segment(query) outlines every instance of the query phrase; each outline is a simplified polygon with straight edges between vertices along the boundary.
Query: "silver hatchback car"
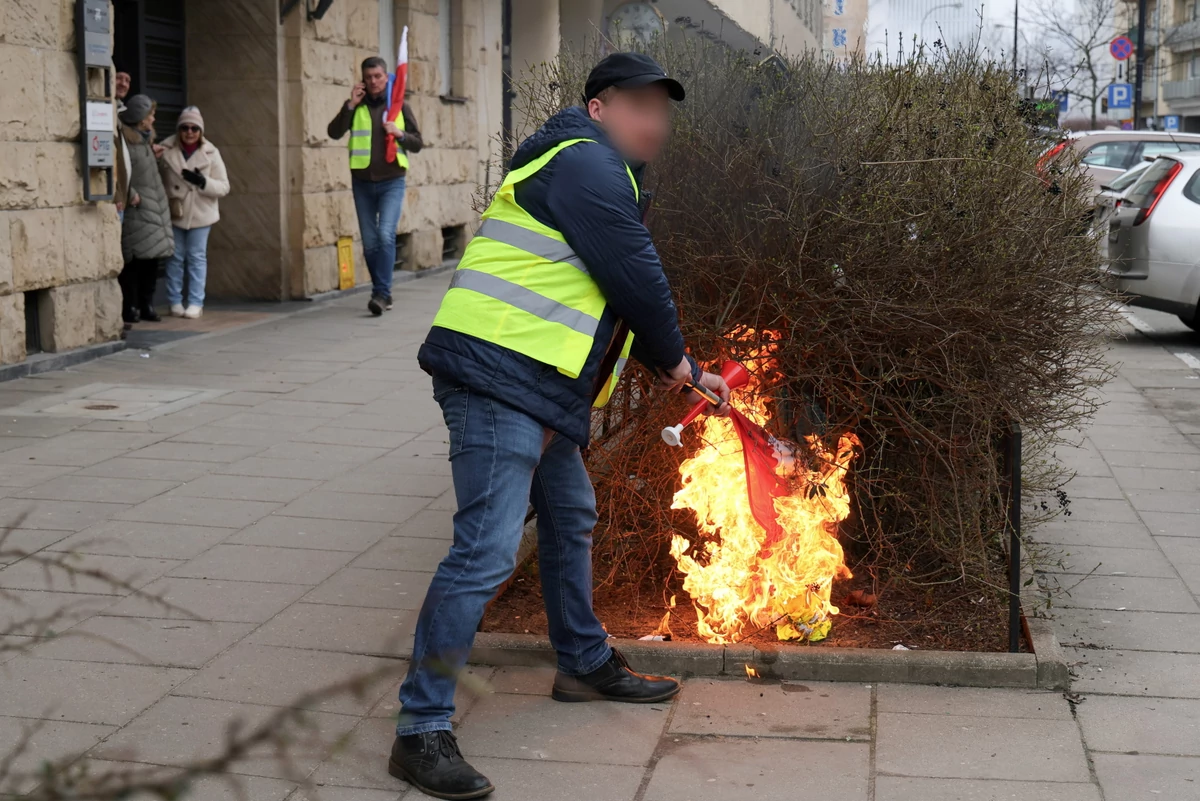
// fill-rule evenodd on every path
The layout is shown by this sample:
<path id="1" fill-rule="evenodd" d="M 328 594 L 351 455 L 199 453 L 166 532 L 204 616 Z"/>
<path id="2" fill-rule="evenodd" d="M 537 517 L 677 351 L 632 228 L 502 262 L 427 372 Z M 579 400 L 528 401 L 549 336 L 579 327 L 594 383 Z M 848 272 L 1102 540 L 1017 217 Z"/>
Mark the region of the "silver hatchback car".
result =
<path id="1" fill-rule="evenodd" d="M 1118 289 L 1128 294 L 1132 304 L 1174 313 L 1189 327 L 1200 331 L 1200 152 L 1181 152 L 1156 158 L 1121 199 L 1109 224 L 1109 257 L 1108 276 Z"/>

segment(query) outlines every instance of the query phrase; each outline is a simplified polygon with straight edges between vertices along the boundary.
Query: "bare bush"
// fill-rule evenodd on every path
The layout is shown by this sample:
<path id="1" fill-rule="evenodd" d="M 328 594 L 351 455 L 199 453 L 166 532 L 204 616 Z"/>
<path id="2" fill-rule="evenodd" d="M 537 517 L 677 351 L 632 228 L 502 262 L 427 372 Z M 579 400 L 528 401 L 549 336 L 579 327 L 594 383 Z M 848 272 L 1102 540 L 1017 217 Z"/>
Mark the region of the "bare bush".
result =
<path id="1" fill-rule="evenodd" d="M 689 90 L 676 112 L 674 137 L 646 182 L 655 195 L 649 225 L 679 302 L 684 334 L 698 356 L 715 361 L 743 356 L 769 336 L 780 338 L 776 371 L 759 377 L 774 414 L 774 433 L 796 440 L 809 432 L 833 438 L 849 429 L 861 438 L 864 449 L 853 470 L 855 513 L 841 533 L 852 553 L 887 579 L 1001 588 L 1005 485 L 1002 442 L 1012 420 L 1026 430 L 1026 494 L 1050 493 L 1066 479 L 1052 452 L 1062 435 L 1081 426 L 1094 410 L 1094 388 L 1107 379 L 1097 336 L 1112 323 L 1111 299 L 1095 288 L 1096 242 L 1085 230 L 1092 197 L 1077 164 L 1038 169 L 1041 150 L 1008 68 L 967 51 L 922 53 L 899 65 L 857 60 L 841 68 L 818 59 L 760 60 L 703 44 L 658 43 L 651 51 Z M 650 384 L 644 374 L 627 383 L 600 419 L 590 457 L 602 518 L 596 539 L 597 563 L 622 576 L 646 574 L 662 564 L 673 528 L 695 535 L 687 514 L 669 511 L 683 453 L 658 445 L 657 432 L 680 413 L 677 404 L 644 403 Z M 592 54 L 566 54 L 519 88 L 529 119 L 536 122 L 579 99 Z"/>

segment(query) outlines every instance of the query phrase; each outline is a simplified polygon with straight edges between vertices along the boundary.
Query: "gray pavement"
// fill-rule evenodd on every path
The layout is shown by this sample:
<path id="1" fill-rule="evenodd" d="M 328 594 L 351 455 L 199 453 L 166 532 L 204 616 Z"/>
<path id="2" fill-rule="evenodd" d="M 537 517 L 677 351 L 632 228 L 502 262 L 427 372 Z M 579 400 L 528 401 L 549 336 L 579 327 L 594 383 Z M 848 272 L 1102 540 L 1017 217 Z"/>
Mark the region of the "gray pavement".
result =
<path id="1" fill-rule="evenodd" d="M 290 315 L 264 315 L 145 352 L 132 350 L 72 369 L 0 384 L 0 525 L 17 526 L 3 549 L 79 553 L 77 566 L 120 576 L 129 589 L 84 576 L 72 580 L 12 555 L 0 570 L 0 585 L 22 601 L 0 600 L 0 619 L 63 610 L 53 638 L 12 637 L 28 652 L 0 651 L 0 744 L 16 743 L 27 726 L 42 721 L 22 768 L 45 758 L 86 753 L 101 766 L 173 765 L 216 751 L 231 720 L 262 721 L 315 688 L 382 667 L 386 675 L 363 692 L 309 700 L 312 739 L 288 766 L 258 752 L 232 767 L 253 800 L 391 801 L 422 797 L 384 771 L 415 610 L 448 542 L 453 504 L 441 418 L 414 357 L 445 284 L 441 278 L 404 285 L 394 311 L 375 321 L 354 297 Z M 1043 527 L 1039 536 L 1062 552 L 1042 579 L 1070 589 L 1054 603 L 1055 624 L 1077 673 L 1075 707 L 1057 693 L 886 685 L 689 680 L 674 703 L 642 707 L 556 704 L 546 696 L 551 673 L 529 668 L 476 668 L 457 715 L 462 747 L 498 785 L 498 801 L 715 801 L 821 799 L 828 801 L 1121 801 L 1200 798 L 1200 369 L 1174 353 L 1200 354 L 1200 340 L 1147 313 L 1135 312 L 1148 333 L 1113 343 L 1112 358 L 1124 364 L 1093 427 L 1060 453 L 1080 474 L 1068 488 L 1072 514 Z M 237 797 L 220 781 L 204 781 L 190 797 L 204 801 Z M 160 596 L 166 604 L 132 596 L 132 586 Z"/>

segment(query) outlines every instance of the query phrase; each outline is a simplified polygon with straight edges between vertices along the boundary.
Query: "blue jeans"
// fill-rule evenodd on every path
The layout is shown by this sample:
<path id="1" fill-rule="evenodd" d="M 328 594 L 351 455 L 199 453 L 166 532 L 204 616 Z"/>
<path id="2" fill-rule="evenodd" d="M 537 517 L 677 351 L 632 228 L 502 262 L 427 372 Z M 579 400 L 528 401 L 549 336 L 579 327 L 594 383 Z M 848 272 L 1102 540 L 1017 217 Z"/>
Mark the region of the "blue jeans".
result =
<path id="1" fill-rule="evenodd" d="M 405 177 L 376 182 L 352 179 L 353 194 L 362 240 L 364 256 L 372 282 L 372 295 L 390 299 L 394 268 L 396 259 L 396 231 L 401 214 L 406 185 Z"/>
<path id="2" fill-rule="evenodd" d="M 173 227 L 175 244 L 174 255 L 166 261 L 165 270 L 167 300 L 170 305 L 181 305 L 183 288 L 185 261 L 188 279 L 188 306 L 202 307 L 204 303 L 207 271 L 207 259 L 206 250 L 211 226 L 189 229 Z"/>
<path id="3" fill-rule="evenodd" d="M 401 735 L 451 729 L 456 681 L 465 664 L 486 605 L 513 570 L 529 500 L 537 511 L 538 559 L 550 638 L 556 651 L 559 671 L 576 675 L 593 672 L 611 657 L 607 634 L 592 609 L 591 532 L 597 520 L 594 491 L 578 446 L 560 435 L 549 432 L 525 413 L 450 381 L 434 377 L 434 392 L 448 428 L 453 481 L 458 505 L 451 549 L 436 571 L 419 614 L 409 672 L 398 693 L 402 706 L 397 733 Z"/>

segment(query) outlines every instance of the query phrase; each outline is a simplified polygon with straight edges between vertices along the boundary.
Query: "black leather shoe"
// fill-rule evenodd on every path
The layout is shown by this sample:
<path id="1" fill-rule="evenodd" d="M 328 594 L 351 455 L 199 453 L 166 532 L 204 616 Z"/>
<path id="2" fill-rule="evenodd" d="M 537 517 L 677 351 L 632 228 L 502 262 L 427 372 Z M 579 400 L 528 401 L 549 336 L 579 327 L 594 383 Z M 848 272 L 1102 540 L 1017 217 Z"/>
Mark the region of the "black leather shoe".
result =
<path id="1" fill-rule="evenodd" d="M 377 316 L 382 315 L 384 309 L 382 300 L 378 296 L 372 295 L 368 303 L 368 309 L 372 315 Z"/>
<path id="2" fill-rule="evenodd" d="M 556 700 L 564 702 L 579 702 L 597 700 L 606 700 L 630 703 L 654 703 L 666 700 L 677 694 L 680 689 L 679 682 L 669 677 L 645 676 L 631 670 L 622 654 L 614 648 L 610 659 L 598 669 L 590 673 L 578 676 L 570 676 L 560 672 L 556 674 L 551 695 Z"/>
<path id="3" fill-rule="evenodd" d="M 463 758 L 453 733 L 449 731 L 435 731 L 408 736 L 398 736 L 394 742 L 388 766 L 389 775 L 406 781 L 429 796 L 456 801 L 463 799 L 476 799 L 489 795 L 495 788 L 488 779 L 477 771 Z"/>
<path id="4" fill-rule="evenodd" d="M 161 317 L 153 307 L 145 307 L 140 310 L 140 320 L 150 322 L 161 322 Z"/>

